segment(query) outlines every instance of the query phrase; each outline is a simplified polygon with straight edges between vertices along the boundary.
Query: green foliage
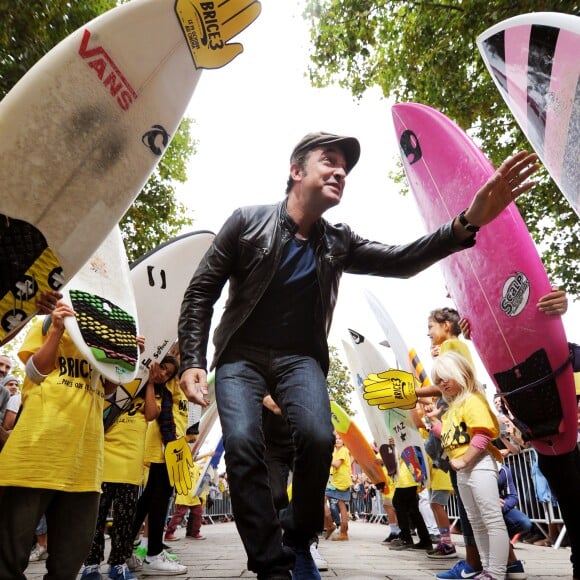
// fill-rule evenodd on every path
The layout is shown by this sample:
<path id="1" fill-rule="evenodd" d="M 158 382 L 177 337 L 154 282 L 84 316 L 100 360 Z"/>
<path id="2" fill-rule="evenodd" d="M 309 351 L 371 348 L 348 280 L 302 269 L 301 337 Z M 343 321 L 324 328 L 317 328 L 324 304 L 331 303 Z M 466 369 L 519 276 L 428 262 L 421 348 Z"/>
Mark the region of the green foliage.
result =
<path id="1" fill-rule="evenodd" d="M 118 4 L 115 0 L 49 0 L 0 0 L 0 98 L 4 96 L 21 77 L 46 53 L 61 40 L 85 23 Z"/>
<path id="2" fill-rule="evenodd" d="M 354 386 L 351 383 L 349 370 L 342 362 L 339 357 L 339 351 L 335 346 L 329 346 L 330 365 L 327 380 L 330 397 L 343 408 L 348 415 L 353 416 L 354 412 L 350 406 L 351 396 L 354 390 Z"/>
<path id="3" fill-rule="evenodd" d="M 484 2 L 480 0 L 446 1 L 437 2 L 394 0 L 308 0 L 305 15 L 310 22 L 312 47 L 310 77 L 314 86 L 324 86 L 335 83 L 351 91 L 355 98 L 360 98 L 367 89 L 376 84 L 384 94 L 401 102 L 416 101 L 432 106 L 448 116 L 469 133 L 496 166 L 517 149 L 531 149 L 492 81 L 479 54 L 476 44 L 476 37 L 493 24 L 519 14 L 542 11 L 554 11 L 580 15 L 580 2 L 568 0 L 491 0 Z M 572 295 L 580 296 L 580 220 L 548 175 L 543 172 L 539 183 L 532 192 L 518 199 L 518 206 L 531 233 L 542 252 L 544 264 L 553 282 L 561 284 Z M 401 167 L 396 180 L 405 181 Z"/>
<path id="4" fill-rule="evenodd" d="M 49 50 L 72 32 L 97 16 L 121 3 L 113 0 L 5 0 L 0 0 L 0 100 L 29 69 Z M 193 219 L 185 214 L 185 207 L 176 200 L 174 185 L 178 182 L 186 182 L 186 163 L 195 150 L 195 144 L 191 136 L 191 121 L 185 118 L 163 158 L 120 224 L 130 262 L 178 233 L 181 228 L 193 224 Z"/>

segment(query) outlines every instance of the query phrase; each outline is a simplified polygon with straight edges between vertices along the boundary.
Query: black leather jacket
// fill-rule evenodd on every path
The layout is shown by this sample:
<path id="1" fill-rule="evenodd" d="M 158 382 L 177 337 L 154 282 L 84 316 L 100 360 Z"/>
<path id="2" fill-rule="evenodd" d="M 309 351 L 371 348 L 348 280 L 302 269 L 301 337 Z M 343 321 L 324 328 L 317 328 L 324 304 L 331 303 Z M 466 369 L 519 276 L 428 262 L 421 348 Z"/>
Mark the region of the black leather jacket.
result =
<path id="1" fill-rule="evenodd" d="M 184 295 L 178 329 L 181 358 L 181 372 L 189 368 L 207 368 L 206 352 L 214 305 L 219 298 L 225 283 L 229 280 L 229 294 L 223 315 L 214 335 L 215 352 L 212 369 L 234 335 L 254 309 L 277 270 L 283 247 L 296 233 L 297 226 L 287 213 L 285 200 L 275 205 L 253 206 L 237 209 L 223 226 L 198 267 Z M 317 275 L 320 293 L 315 326 L 315 339 L 322 369 L 328 371 L 328 355 L 327 336 L 330 328 L 342 272 L 390 277 L 408 278 L 450 254 L 474 244 L 474 237 L 460 244 L 456 243 L 452 231 L 452 222 L 447 223 L 433 233 L 408 244 L 392 246 L 364 239 L 355 234 L 346 223 L 333 225 L 321 218 L 316 225 L 316 247 Z"/>

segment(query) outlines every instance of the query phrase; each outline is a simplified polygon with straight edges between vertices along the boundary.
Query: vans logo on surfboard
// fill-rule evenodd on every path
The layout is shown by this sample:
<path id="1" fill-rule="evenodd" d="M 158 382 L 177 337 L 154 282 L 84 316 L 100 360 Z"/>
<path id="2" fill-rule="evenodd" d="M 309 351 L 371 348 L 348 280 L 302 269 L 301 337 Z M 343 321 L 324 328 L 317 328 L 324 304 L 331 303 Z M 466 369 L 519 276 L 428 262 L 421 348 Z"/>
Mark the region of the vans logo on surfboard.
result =
<path id="1" fill-rule="evenodd" d="M 119 68 L 111 57 L 102 46 L 97 46 L 89 48 L 89 43 L 91 36 L 90 30 L 84 30 L 78 52 L 81 57 L 85 60 L 89 67 L 94 70 L 101 82 L 109 91 L 121 109 L 126 111 L 137 98 L 137 94 L 122 73 Z"/>
<path id="2" fill-rule="evenodd" d="M 521 272 L 515 272 L 504 284 L 502 291 L 502 298 L 500 306 L 502 310 L 507 316 L 514 317 L 520 314 L 528 303 L 530 292 L 530 280 Z"/>

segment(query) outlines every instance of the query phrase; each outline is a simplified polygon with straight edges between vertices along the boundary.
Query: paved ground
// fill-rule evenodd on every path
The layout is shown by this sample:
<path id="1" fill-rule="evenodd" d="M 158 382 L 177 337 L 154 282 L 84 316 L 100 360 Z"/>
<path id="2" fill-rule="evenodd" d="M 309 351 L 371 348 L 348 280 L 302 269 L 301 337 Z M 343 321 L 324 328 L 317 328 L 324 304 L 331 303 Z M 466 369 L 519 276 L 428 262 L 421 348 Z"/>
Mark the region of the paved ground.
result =
<path id="1" fill-rule="evenodd" d="M 329 570 L 321 573 L 323 579 L 336 578 L 343 580 L 365 580 L 374 579 L 401 580 L 433 578 L 436 572 L 447 569 L 454 564 L 454 560 L 435 561 L 429 559 L 422 553 L 392 551 L 380 543 L 388 533 L 388 527 L 380 524 L 356 522 L 350 523 L 350 540 L 346 543 L 320 539 L 319 552 L 328 560 Z M 233 523 L 220 523 L 203 527 L 202 532 L 208 539 L 204 541 L 188 540 L 184 538 L 171 544 L 174 552 L 182 563 L 188 566 L 188 574 L 176 577 L 186 580 L 254 578 L 254 574 L 247 571 L 245 554 Z M 554 578 L 571 579 L 570 552 L 568 548 L 555 549 L 519 543 L 516 547 L 518 557 L 524 561 L 529 580 L 540 580 Z M 27 573 L 28 580 L 41 580 L 45 569 L 44 562 L 30 564 Z M 454 535 L 454 539 L 461 547 L 461 536 Z M 176 534 L 182 538 L 185 530 L 181 529 Z M 463 548 L 459 547 L 459 554 L 463 555 Z M 154 578 L 168 579 L 167 575 Z"/>

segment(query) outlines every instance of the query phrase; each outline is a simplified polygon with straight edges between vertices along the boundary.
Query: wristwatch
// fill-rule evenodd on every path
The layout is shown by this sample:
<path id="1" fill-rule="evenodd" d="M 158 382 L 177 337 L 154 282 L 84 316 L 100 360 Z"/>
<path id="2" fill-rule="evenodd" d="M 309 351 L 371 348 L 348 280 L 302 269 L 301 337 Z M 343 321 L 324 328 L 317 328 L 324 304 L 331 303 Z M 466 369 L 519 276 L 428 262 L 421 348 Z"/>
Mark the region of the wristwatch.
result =
<path id="1" fill-rule="evenodd" d="M 465 214 L 468 208 L 467 208 L 461 212 L 458 216 L 458 220 L 465 230 L 471 233 L 476 233 L 480 230 L 480 226 L 476 226 L 472 224 L 466 219 Z"/>

